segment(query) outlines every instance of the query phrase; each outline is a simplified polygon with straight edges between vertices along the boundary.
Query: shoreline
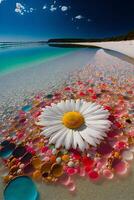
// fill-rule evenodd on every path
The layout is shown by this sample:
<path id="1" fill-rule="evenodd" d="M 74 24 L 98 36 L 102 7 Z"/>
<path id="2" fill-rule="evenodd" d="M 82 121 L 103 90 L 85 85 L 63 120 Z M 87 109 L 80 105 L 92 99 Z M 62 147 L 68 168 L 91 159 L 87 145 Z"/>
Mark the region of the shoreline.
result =
<path id="1" fill-rule="evenodd" d="M 49 91 L 51 87 L 51 89 L 58 87 L 59 85 L 64 83 L 70 73 L 72 73 L 74 70 L 81 69 L 86 65 L 89 63 L 90 57 L 92 57 L 92 52 L 91 54 L 88 50 L 84 49 L 85 50 L 76 51 L 60 57 L 44 62 L 40 64 L 37 64 L 28 68 L 24 68 L 14 72 L 0 76 L 0 92 L 1 96 L 0 103 L 0 107 L 1 109 L 6 106 L 15 105 L 19 103 L 22 103 L 27 96 L 33 95 L 36 93 L 41 92 L 46 90 Z"/>
<path id="2" fill-rule="evenodd" d="M 78 50 L 73 51 L 75 50 L 70 50 L 70 51 L 62 53 L 56 54 L 57 55 L 52 55 L 49 57 L 43 58 L 45 57 L 39 58 L 36 60 L 31 61 L 33 62 L 29 61 L 27 63 L 27 61 L 23 63 L 17 64 L 12 65 L 14 66 L 14 67 L 6 71 L 0 72 L 0 77 L 7 75 L 11 73 L 13 73 L 17 71 L 33 67 L 34 66 L 44 64 L 48 62 L 56 59 L 61 58 L 67 55 L 72 54 L 72 53 L 77 51 Z M 17 70 L 16 66 L 19 66 Z"/>
<path id="3" fill-rule="evenodd" d="M 63 43 L 66 44 L 79 45 L 84 46 L 99 47 L 105 49 L 116 51 L 121 53 L 133 59 L 134 59 L 134 40 L 128 40 L 128 41 L 110 42 L 112 41 L 108 42 L 85 42 L 69 43 Z"/>

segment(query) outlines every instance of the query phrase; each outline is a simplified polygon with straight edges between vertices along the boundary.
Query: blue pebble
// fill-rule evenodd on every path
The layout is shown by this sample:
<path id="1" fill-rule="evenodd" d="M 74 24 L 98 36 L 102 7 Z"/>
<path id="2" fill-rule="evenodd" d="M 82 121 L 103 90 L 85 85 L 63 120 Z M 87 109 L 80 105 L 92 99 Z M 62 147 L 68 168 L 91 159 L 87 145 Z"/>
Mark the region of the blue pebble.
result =
<path id="1" fill-rule="evenodd" d="M 11 143 L 9 144 L 2 147 L 4 148 L 1 148 L 0 153 L 0 157 L 4 158 L 5 159 L 11 156 L 15 148 L 15 144 Z"/>
<path id="2" fill-rule="evenodd" d="M 24 112 L 27 112 L 31 110 L 32 106 L 30 105 L 25 105 L 27 106 L 23 106 L 22 109 Z"/>
<path id="3" fill-rule="evenodd" d="M 39 194 L 34 183 L 30 177 L 24 176 L 19 176 L 21 177 L 17 177 L 9 182 L 4 191 L 4 200 L 39 200 Z"/>

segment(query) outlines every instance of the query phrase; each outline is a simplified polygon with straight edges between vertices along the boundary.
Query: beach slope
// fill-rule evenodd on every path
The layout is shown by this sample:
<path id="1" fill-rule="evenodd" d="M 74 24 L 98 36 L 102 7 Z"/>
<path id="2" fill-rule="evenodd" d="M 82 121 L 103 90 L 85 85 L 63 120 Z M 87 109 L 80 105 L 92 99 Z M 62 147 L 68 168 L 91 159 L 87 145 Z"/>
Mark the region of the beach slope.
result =
<path id="1" fill-rule="evenodd" d="M 116 51 L 126 55 L 127 56 L 131 58 L 134 58 L 134 40 L 129 40 L 125 41 L 119 41 L 115 42 L 117 41 L 101 42 L 84 42 L 76 43 L 74 44 L 85 46 L 90 46 L 99 47 L 110 50 Z"/>

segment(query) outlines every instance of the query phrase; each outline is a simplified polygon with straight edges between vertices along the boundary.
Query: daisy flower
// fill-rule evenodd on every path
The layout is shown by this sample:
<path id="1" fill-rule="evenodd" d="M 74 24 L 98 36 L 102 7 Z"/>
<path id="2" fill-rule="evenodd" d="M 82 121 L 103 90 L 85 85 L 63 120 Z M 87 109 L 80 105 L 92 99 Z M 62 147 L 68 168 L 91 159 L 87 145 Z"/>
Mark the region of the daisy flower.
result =
<path id="1" fill-rule="evenodd" d="M 86 149 L 91 145 L 96 147 L 100 143 L 102 139 L 107 136 L 106 132 L 109 130 L 111 123 L 108 119 L 110 113 L 101 106 L 91 102 L 87 102 L 83 100 L 77 99 L 76 101 L 71 99 L 71 100 L 62 101 L 56 104 L 52 103 L 51 106 L 46 106 L 43 110 L 41 114 L 38 119 L 37 125 L 41 126 L 43 127 L 43 131 L 41 132 L 45 137 L 49 138 L 49 144 L 55 144 L 55 147 L 58 148 L 62 146 L 64 146 L 67 150 L 71 148 L 77 149 L 78 147 L 82 152 Z"/>

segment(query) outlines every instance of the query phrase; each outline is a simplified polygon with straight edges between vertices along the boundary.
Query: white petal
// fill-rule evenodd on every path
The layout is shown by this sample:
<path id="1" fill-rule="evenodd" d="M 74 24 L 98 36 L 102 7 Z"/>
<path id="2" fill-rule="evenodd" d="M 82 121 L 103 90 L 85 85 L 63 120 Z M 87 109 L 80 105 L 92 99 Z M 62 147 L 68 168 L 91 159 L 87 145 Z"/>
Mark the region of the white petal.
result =
<path id="1" fill-rule="evenodd" d="M 71 103 L 72 111 L 75 111 L 75 102 L 72 98 L 70 102 Z"/>
<path id="2" fill-rule="evenodd" d="M 87 134 L 86 130 L 81 131 L 79 132 L 82 138 L 91 145 L 94 146 L 96 146 L 96 143 L 98 143 L 98 140 L 97 139 L 92 137 Z"/>
<path id="3" fill-rule="evenodd" d="M 80 99 L 77 99 L 75 105 L 75 111 L 79 111 L 82 105 L 82 103 Z"/>
<path id="4" fill-rule="evenodd" d="M 95 110 L 97 111 L 91 112 L 93 113 L 88 112 L 85 114 L 84 115 L 85 117 L 89 116 L 89 114 L 93 116 L 95 115 L 99 116 L 98 115 L 106 114 L 107 116 L 108 117 L 110 113 L 106 110 L 105 110 L 101 107 L 102 108 Z"/>
<path id="5" fill-rule="evenodd" d="M 71 108 L 70 100 L 66 100 L 65 103 L 66 112 L 72 111 L 72 106 Z"/>
<path id="6" fill-rule="evenodd" d="M 83 113 L 84 115 L 88 113 L 89 114 L 90 114 L 96 111 L 100 108 L 100 105 L 94 105 L 94 107 L 93 105 L 91 109 L 90 107 L 85 111 Z"/>
<path id="7" fill-rule="evenodd" d="M 62 113 L 66 112 L 65 107 L 65 102 L 62 100 L 61 102 L 57 104 L 58 108 L 61 110 L 61 114 Z"/>
<path id="8" fill-rule="evenodd" d="M 89 119 L 89 121 L 92 120 L 102 120 L 100 119 L 104 120 L 102 119 L 107 119 L 107 115 L 105 114 L 101 115 L 103 114 L 99 115 L 93 115 L 95 116 L 90 115 L 89 117 L 86 117 L 87 122 Z"/>
<path id="9" fill-rule="evenodd" d="M 73 131 L 73 148 L 76 149 L 77 147 L 78 146 L 81 151 L 84 151 L 85 147 L 86 149 L 86 144 L 85 143 L 81 137 L 78 131 Z"/>
<path id="10" fill-rule="evenodd" d="M 63 114 L 61 110 L 59 110 L 57 105 L 56 104 L 52 104 L 52 112 L 53 110 L 56 114 L 61 116 Z"/>
<path id="11" fill-rule="evenodd" d="M 60 124 L 59 125 L 61 124 L 62 126 L 62 124 L 61 120 L 50 120 L 52 121 L 45 120 L 44 123 L 45 126 L 52 126 Z"/>
<path id="12" fill-rule="evenodd" d="M 87 128 L 86 133 L 87 134 L 88 132 L 88 135 L 95 138 L 101 139 L 105 138 L 103 136 L 103 132 L 100 131 L 100 132 L 96 130 L 89 128 Z"/>
<path id="13" fill-rule="evenodd" d="M 89 108 L 92 103 L 91 102 L 87 103 L 88 102 L 83 102 L 83 103 L 80 109 L 80 111 L 83 115 L 83 112 Z"/>
<path id="14" fill-rule="evenodd" d="M 48 108 L 44 109 L 44 111 L 40 114 L 42 115 L 46 114 L 45 115 L 47 114 L 48 115 L 54 115 L 52 114 L 56 115 L 57 113 L 56 114 L 52 108 L 51 106 L 48 110 Z"/>
<path id="15" fill-rule="evenodd" d="M 60 131 L 56 131 L 58 132 L 53 136 L 53 134 L 49 140 L 49 144 L 53 144 L 51 143 L 55 144 L 56 141 L 64 134 L 65 134 L 66 128 L 61 129 Z"/>
<path id="16" fill-rule="evenodd" d="M 55 126 L 45 127 L 42 133 L 40 134 L 44 134 L 44 136 L 48 137 L 54 133 L 64 128 L 64 126 L 60 125 Z"/>
<path id="17" fill-rule="evenodd" d="M 110 125 L 109 124 L 107 125 L 96 124 L 94 125 L 87 125 L 88 127 L 99 131 L 105 131 L 109 130 Z"/>
<path id="18" fill-rule="evenodd" d="M 65 148 L 68 150 L 72 144 L 73 142 L 73 134 L 71 129 L 68 129 L 68 133 L 66 135 L 64 143 L 65 143 Z"/>
<path id="19" fill-rule="evenodd" d="M 41 126 L 46 126 L 44 125 L 45 121 L 43 120 L 39 120 L 41 121 L 35 122 L 36 125 Z"/>
<path id="20" fill-rule="evenodd" d="M 110 125 L 110 121 L 106 120 L 95 120 L 97 121 L 92 120 L 88 120 L 88 121 L 85 119 L 86 124 L 91 125 L 97 125 L 95 124 L 104 125 Z"/>
<path id="21" fill-rule="evenodd" d="M 55 145 L 56 148 L 60 148 L 58 147 L 63 146 L 64 142 L 67 132 L 65 131 L 59 138 L 56 142 Z"/>

